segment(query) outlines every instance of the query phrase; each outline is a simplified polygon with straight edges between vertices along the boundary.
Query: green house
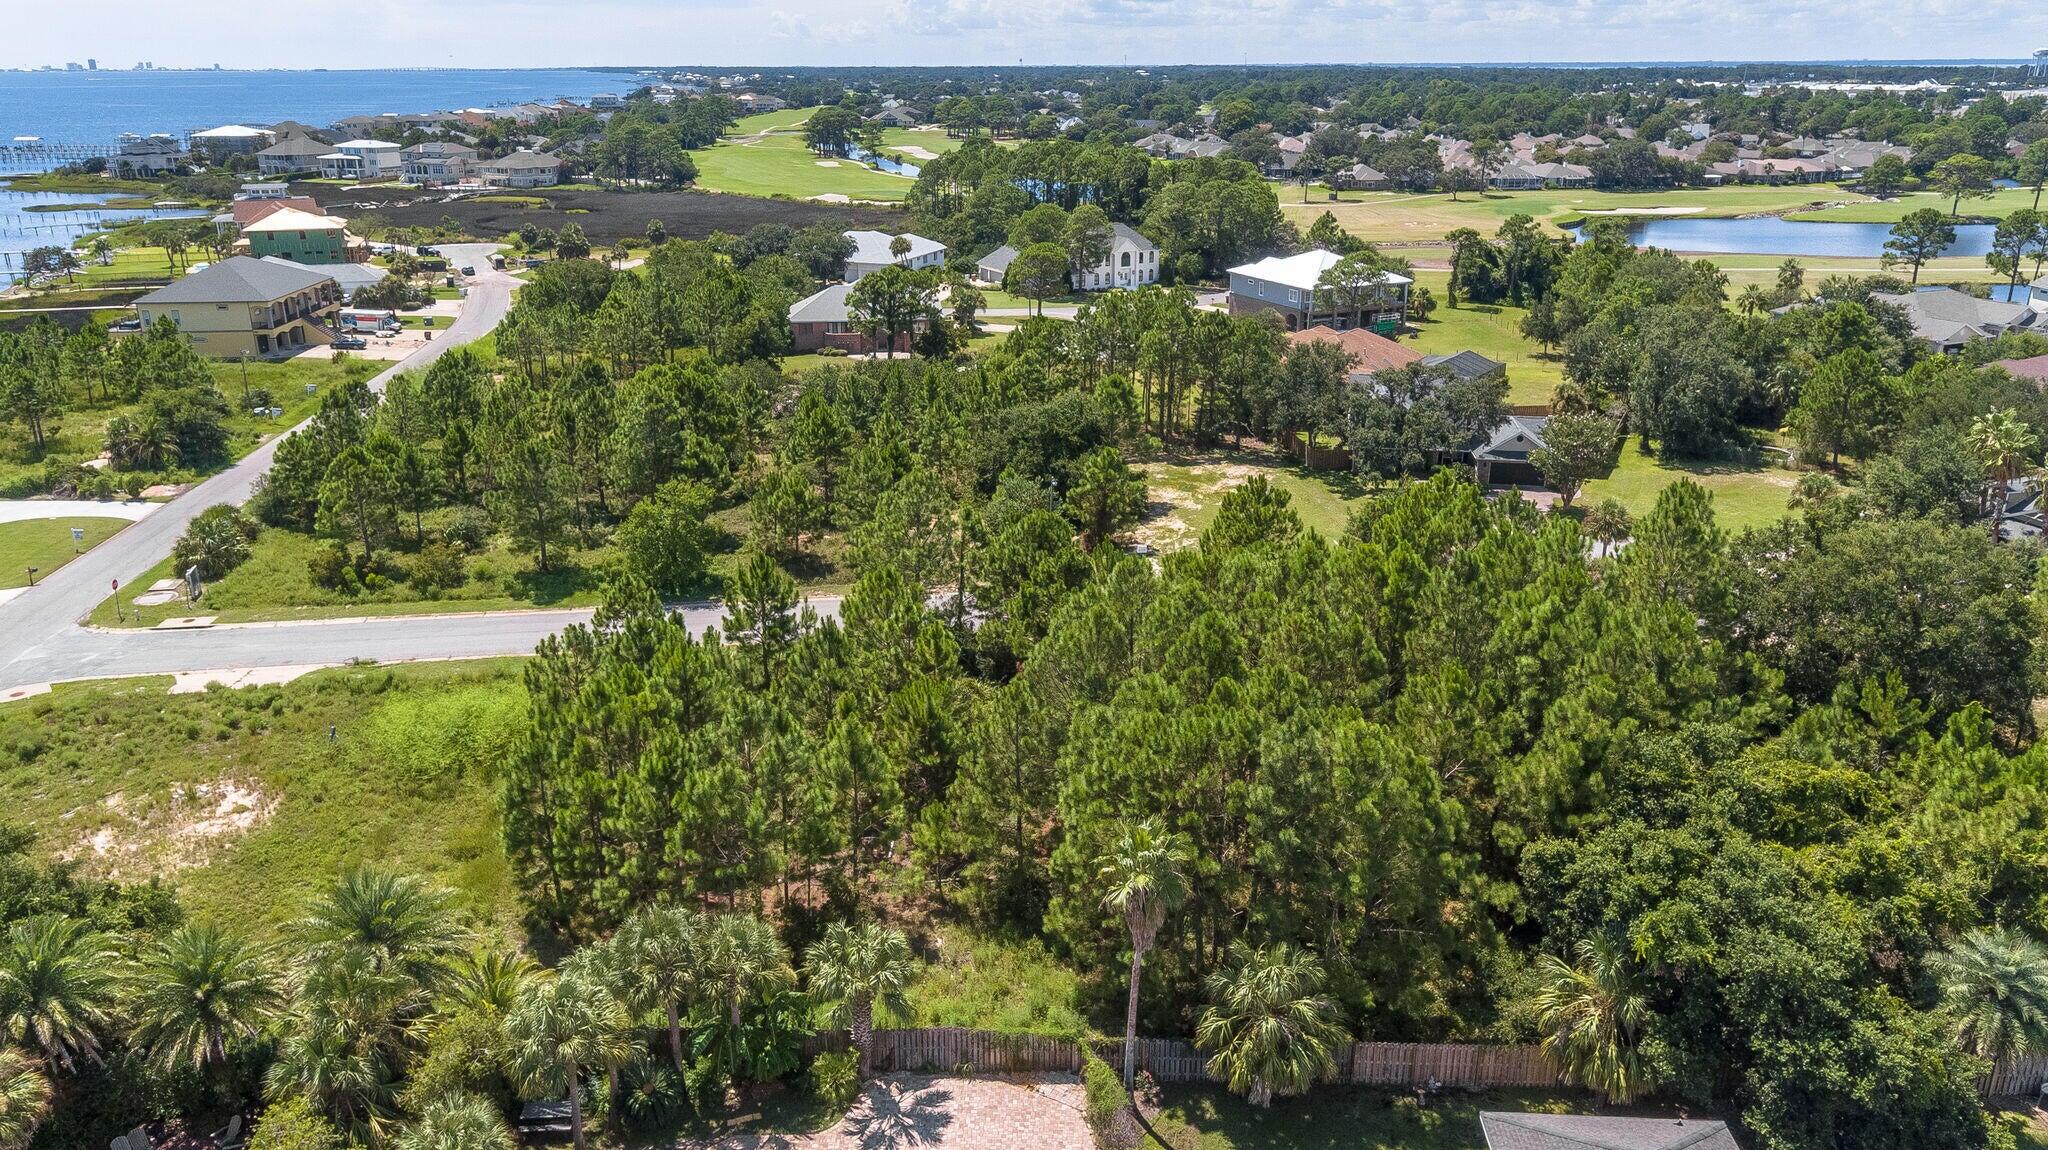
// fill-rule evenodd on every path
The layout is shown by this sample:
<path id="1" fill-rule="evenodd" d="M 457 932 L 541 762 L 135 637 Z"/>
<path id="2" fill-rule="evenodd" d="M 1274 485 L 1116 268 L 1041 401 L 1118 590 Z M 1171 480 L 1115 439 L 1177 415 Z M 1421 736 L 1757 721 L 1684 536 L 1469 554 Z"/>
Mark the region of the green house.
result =
<path id="1" fill-rule="evenodd" d="M 318 215 L 286 207 L 244 227 L 241 234 L 249 242 L 249 254 L 258 258 L 274 256 L 309 265 L 333 264 L 348 262 L 346 221 L 335 217 Z"/>

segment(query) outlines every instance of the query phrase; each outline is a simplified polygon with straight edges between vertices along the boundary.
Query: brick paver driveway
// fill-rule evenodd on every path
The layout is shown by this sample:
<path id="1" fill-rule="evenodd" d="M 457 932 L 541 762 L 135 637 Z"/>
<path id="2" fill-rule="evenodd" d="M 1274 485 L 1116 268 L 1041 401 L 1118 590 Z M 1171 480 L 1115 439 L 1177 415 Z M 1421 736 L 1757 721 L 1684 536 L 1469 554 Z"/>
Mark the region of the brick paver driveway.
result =
<path id="1" fill-rule="evenodd" d="M 717 1150 L 1092 1150 L 1093 1140 L 1083 1116 L 1083 1089 L 1072 1075 L 1036 1075 L 987 1078 L 894 1074 L 872 1083 L 841 1123 L 828 1130 L 809 1136 L 749 1135 L 731 1137 L 715 1143 Z"/>

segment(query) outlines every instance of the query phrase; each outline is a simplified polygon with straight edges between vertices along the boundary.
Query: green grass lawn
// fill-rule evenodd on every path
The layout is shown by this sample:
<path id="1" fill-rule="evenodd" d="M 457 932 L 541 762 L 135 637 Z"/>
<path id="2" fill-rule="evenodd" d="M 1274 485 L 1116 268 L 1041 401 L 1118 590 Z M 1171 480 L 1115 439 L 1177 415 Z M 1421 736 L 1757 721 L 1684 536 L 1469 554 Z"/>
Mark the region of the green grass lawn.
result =
<path id="1" fill-rule="evenodd" d="M 1618 499 L 1637 517 L 1649 511 L 1664 488 L 1682 478 L 1688 478 L 1712 491 L 1717 523 L 1731 532 L 1769 525 L 1785 514 L 1787 501 L 1799 475 L 1790 469 L 1729 463 L 1662 460 L 1642 449 L 1633 437 L 1622 445 L 1617 467 L 1609 478 L 1587 482 L 1577 504 L 1583 507 L 1608 498 Z"/>
<path id="2" fill-rule="evenodd" d="M 27 585 L 29 566 L 37 569 L 37 581 L 128 525 L 129 520 L 112 517 L 67 517 L 31 520 L 0 524 L 0 590 Z M 84 541 L 74 543 L 73 528 L 84 530 Z"/>
<path id="3" fill-rule="evenodd" d="M 728 136 L 738 136 L 792 129 L 806 122 L 817 109 L 813 107 L 803 107 L 756 114 L 739 118 L 727 131 Z"/>
<path id="4" fill-rule="evenodd" d="M 1769 286 L 1775 283 L 1778 268 L 1788 256 L 1775 254 L 1711 254 L 1703 257 L 1722 269 L 1728 276 L 1731 300 L 1750 284 Z M 1907 278 L 1909 269 L 1897 268 L 1887 271 L 1877 258 L 1822 257 L 1795 257 L 1805 270 L 1807 287 L 1811 289 L 1823 278 L 1836 275 L 1862 276 L 1884 274 Z M 1981 257 L 1943 257 L 1929 262 L 1921 271 L 1921 281 L 1930 283 L 2003 281 L 2005 277 L 1993 272 Z"/>
<path id="5" fill-rule="evenodd" d="M 87 872 L 137 881 L 161 877 L 194 915 L 269 933 L 301 913 L 309 897 L 346 865 L 365 860 L 424 876 L 455 889 L 464 911 L 507 927 L 515 920 L 514 895 L 498 834 L 491 773 L 524 720 L 519 659 L 320 671 L 286 685 L 168 696 L 168 678 L 60 686 L 54 693 L 0 707 L 0 794 L 11 819 L 37 832 L 44 853 L 76 857 Z"/>
<path id="6" fill-rule="evenodd" d="M 1562 378 L 1562 360 L 1554 353 L 1546 353 L 1520 333 L 1520 325 L 1527 311 L 1505 303 L 1483 304 L 1464 302 L 1456 309 L 1446 306 L 1448 272 L 1417 271 L 1417 284 L 1427 287 L 1438 303 L 1428 322 L 1415 324 L 1415 334 L 1401 336 L 1400 342 L 1426 355 L 1451 354 L 1468 349 L 1507 364 L 1510 404 L 1546 404 Z"/>
<path id="7" fill-rule="evenodd" d="M 1884 200 L 1860 198 L 1854 203 L 1814 211 L 1793 213 L 1787 218 L 1804 221 L 1827 222 L 1865 222 L 1894 223 L 1910 212 L 1932 207 L 1946 214 L 1951 209 L 1951 198 L 1936 192 L 1909 192 Z M 1999 189 L 1988 199 L 1964 199 L 1956 210 L 1960 215 L 1993 218 L 2002 218 L 2013 210 L 2034 207 L 2035 193 L 2031 187 L 2011 189 Z"/>
<path id="8" fill-rule="evenodd" d="M 353 595 L 315 583 L 309 565 L 324 540 L 273 527 L 260 533 L 248 560 L 224 577 L 206 586 L 197 606 L 179 600 L 152 607 L 137 607 L 129 600 L 155 580 L 172 575 L 168 559 L 119 594 L 123 618 L 116 617 L 114 596 L 102 603 L 91 618 L 104 626 L 148 627 L 167 619 L 199 614 L 217 616 L 221 622 L 317 619 L 593 606 L 600 600 L 604 570 L 614 559 L 606 547 L 583 550 L 550 548 L 550 572 L 539 572 L 534 556 L 515 551 L 499 537 L 465 560 L 466 583 L 429 598 L 404 579 L 411 557 L 403 548 L 381 551 L 379 561 L 394 585 Z M 430 541 L 437 524 L 453 514 L 445 509 L 427 515 Z M 410 538 L 409 518 L 403 532 Z"/>
<path id="9" fill-rule="evenodd" d="M 1263 475 L 1269 483 L 1290 494 L 1290 506 L 1306 526 L 1332 537 L 1342 534 L 1352 509 L 1364 499 L 1367 491 L 1350 472 L 1308 471 L 1280 454 L 1248 451 L 1219 452 L 1179 461 L 1158 461 L 1138 464 L 1148 484 L 1148 516 L 1131 534 L 1163 552 L 1193 546 L 1214 517 L 1224 495 L 1254 475 Z"/>
<path id="10" fill-rule="evenodd" d="M 32 191 L 86 193 L 110 193 L 123 192 L 149 196 L 153 199 L 160 199 L 169 193 L 166 185 L 136 180 L 127 180 L 98 175 L 88 175 L 47 172 L 8 177 L 3 184 L 10 190 L 26 192 Z"/>
<path id="11" fill-rule="evenodd" d="M 167 283 L 174 277 L 164 249 L 155 247 L 123 247 L 112 252 L 110 264 L 102 265 L 87 252 L 83 256 L 83 266 L 71 280 L 59 280 L 54 286 L 60 288 L 105 287 L 125 284 L 136 285 L 158 285 Z M 202 254 L 191 257 L 195 263 L 205 261 L 206 257 Z"/>
<path id="12" fill-rule="evenodd" d="M 1579 1092 L 1506 1090 L 1477 1092 L 1442 1090 L 1424 1111 L 1394 1105 L 1397 1095 L 1378 1088 L 1321 1086 L 1300 1097 L 1276 1099 L 1270 1109 L 1253 1108 L 1240 1098 L 1213 1086 L 1171 1086 L 1163 1089 L 1163 1110 L 1154 1124 L 1177 1150 L 1485 1150 L 1478 1115 L 1483 1109 L 1575 1113 L 1591 1112 L 1591 1096 Z"/>
<path id="13" fill-rule="evenodd" d="M 754 195 L 805 198 L 831 194 L 858 200 L 901 201 L 915 183 L 909 178 L 875 171 L 856 162 L 817 156 L 806 147 L 800 135 L 776 134 L 745 142 L 726 140 L 692 154 L 699 169 L 698 189 Z"/>
<path id="14" fill-rule="evenodd" d="M 999 289 L 980 289 L 984 296 L 984 309 L 1013 309 L 1036 308 L 1040 302 Z M 1081 293 L 1072 293 L 1062 296 L 1050 298 L 1042 302 L 1047 306 L 1072 306 L 1083 302 L 1087 296 Z M 1011 320 L 1017 317 L 997 317 L 1006 320 Z"/>
<path id="15" fill-rule="evenodd" d="M 1335 203 L 1318 194 L 1304 205 L 1297 189 L 1280 188 L 1281 207 L 1288 218 L 1305 227 L 1327 209 L 1353 235 L 1376 242 L 1437 240 L 1458 227 L 1472 227 L 1489 235 L 1512 214 L 1529 214 L 1543 224 L 1571 221 L 1590 211 L 1644 211 L 1658 209 L 1690 209 L 1685 214 L 1698 219 L 1790 210 L 1808 205 L 1868 199 L 1859 193 L 1834 185 L 1819 184 L 1778 187 L 1743 185 L 1731 187 L 1630 192 L 1566 189 L 1515 192 L 1461 193 L 1456 200 L 1439 193 L 1342 193 Z"/>

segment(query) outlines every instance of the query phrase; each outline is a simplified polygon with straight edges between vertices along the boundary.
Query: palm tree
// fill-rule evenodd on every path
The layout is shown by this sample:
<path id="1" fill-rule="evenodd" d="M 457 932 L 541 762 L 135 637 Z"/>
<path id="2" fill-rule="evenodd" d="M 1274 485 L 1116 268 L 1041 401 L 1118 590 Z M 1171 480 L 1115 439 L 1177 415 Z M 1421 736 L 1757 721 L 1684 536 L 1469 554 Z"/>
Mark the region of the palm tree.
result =
<path id="1" fill-rule="evenodd" d="M 312 962 L 316 965 L 346 953 L 362 954 L 375 971 L 398 975 L 429 991 L 447 984 L 453 963 L 463 953 L 464 933 L 454 918 L 447 892 L 427 885 L 422 879 L 360 865 L 342 873 L 333 889 L 320 898 L 298 928 Z"/>
<path id="2" fill-rule="evenodd" d="M 505 1021 L 505 1033 L 511 1045 L 516 1071 L 528 1092 L 566 1093 L 571 1109 L 572 1134 L 577 1150 L 585 1150 L 582 1076 L 586 1068 L 615 1063 L 630 1053 L 629 1019 L 623 1007 L 605 990 L 581 978 L 560 977 L 538 981 Z"/>
<path id="3" fill-rule="evenodd" d="M 396 1081 L 388 1051 L 376 1032 L 347 1017 L 324 1011 L 311 1011 L 284 1030 L 275 1060 L 266 1073 L 266 1088 L 272 1096 L 295 1093 L 357 1135 L 378 1141 L 395 1115 Z"/>
<path id="4" fill-rule="evenodd" d="M 502 1116 L 488 1100 L 473 1094 L 458 1092 L 436 1098 L 422 1109 L 418 1121 L 399 1135 L 395 1143 L 396 1150 L 514 1150 L 516 1143 Z"/>
<path id="5" fill-rule="evenodd" d="M 1320 993 L 1325 975 L 1312 955 L 1283 943 L 1266 950 L 1254 950 L 1242 942 L 1231 945 L 1229 969 L 1211 974 L 1205 983 L 1213 1004 L 1205 1008 L 1196 1030 L 1197 1047 L 1214 1052 L 1207 1070 L 1256 1106 L 1269 1106 L 1275 1094 L 1292 1095 L 1305 1091 L 1315 1080 L 1335 1071 L 1335 1048 L 1346 1040 L 1334 1003 Z"/>
<path id="6" fill-rule="evenodd" d="M 49 1111 L 52 1091 L 50 1083 L 36 1067 L 30 1057 L 19 1050 L 0 1047 L 0 1150 L 23 1150 Z"/>
<path id="7" fill-rule="evenodd" d="M 89 249 L 94 259 L 102 266 L 110 266 L 113 261 L 114 247 L 110 239 L 103 235 L 95 237 L 90 243 Z"/>
<path id="8" fill-rule="evenodd" d="M 474 951 L 455 963 L 444 991 L 446 1002 L 456 1008 L 470 1009 L 488 1008 L 502 1016 L 516 1005 L 529 981 L 538 975 L 541 968 L 528 957 L 493 941 Z"/>
<path id="9" fill-rule="evenodd" d="M 619 935 L 629 964 L 636 997 L 651 1009 L 658 1006 L 664 1013 L 673 1061 L 679 1073 L 685 1068 L 680 1025 L 681 1009 L 698 984 L 701 964 L 702 937 L 707 929 L 706 917 L 679 907 L 655 907 L 642 910 L 626 923 Z"/>
<path id="10" fill-rule="evenodd" d="M 0 947 L 0 1025 L 4 1025 L 7 1038 L 39 1049 L 51 1074 L 75 1069 L 76 1056 L 99 1061 L 100 1035 L 112 1025 L 121 974 L 121 959 L 104 936 L 88 929 L 84 923 L 57 915 L 39 915 L 18 921 L 9 928 L 4 947 Z"/>
<path id="11" fill-rule="evenodd" d="M 833 1023 L 849 1025 L 851 1038 L 859 1054 L 859 1074 L 865 1079 L 872 1066 L 873 1010 L 878 1001 L 897 1010 L 906 1009 L 903 993 L 916 969 L 904 933 L 869 922 L 856 929 L 836 922 L 808 955 L 807 971 L 811 993 L 819 1001 L 833 1003 Z"/>
<path id="12" fill-rule="evenodd" d="M 1990 412 L 1974 420 L 1971 433 L 1983 461 L 1999 482 L 1991 529 L 1993 541 L 1999 540 L 2012 481 L 2025 472 L 2029 456 L 2036 450 L 2038 439 L 2027 424 L 2019 419 L 2015 410 L 2010 408 Z"/>
<path id="13" fill-rule="evenodd" d="M 1542 985 L 1533 998 L 1543 1046 L 1567 1075 L 1615 1102 L 1627 1103 L 1655 1084 L 1653 1073 L 1638 1049 L 1651 1014 L 1645 994 L 1620 953 L 1603 942 L 1584 938 L 1574 948 L 1575 965 L 1547 953 L 1538 960 Z"/>
<path id="14" fill-rule="evenodd" d="M 230 1038 L 255 1038 L 275 1015 L 282 1001 L 278 986 L 260 949 L 210 923 L 183 925 L 155 946 L 141 963 L 141 990 L 136 1004 L 137 1038 L 165 1068 L 185 1063 L 203 1068 L 224 1064 Z"/>
<path id="15" fill-rule="evenodd" d="M 1141 973 L 1145 954 L 1152 948 L 1167 913 L 1184 903 L 1188 893 L 1183 871 L 1190 853 L 1184 835 L 1161 832 L 1154 823 L 1148 821 L 1125 827 L 1114 849 L 1100 860 L 1098 874 L 1108 885 L 1104 906 L 1125 916 L 1132 947 L 1129 976 L 1122 1076 L 1127 1090 L 1134 1084 L 1137 1019 Z"/>
<path id="16" fill-rule="evenodd" d="M 2007 928 L 1985 928 L 1970 933 L 1945 951 L 1932 957 L 1928 963 L 1940 986 L 1943 1012 L 1952 1020 L 1957 1043 L 1966 1052 L 1989 1061 L 2032 1053 L 2048 1046 L 2048 947 L 2019 931 Z"/>
<path id="17" fill-rule="evenodd" d="M 795 980 L 789 964 L 787 951 L 768 923 L 748 915 L 726 914 L 712 920 L 702 939 L 700 984 L 707 998 L 719 1007 L 734 1031 L 742 1025 L 742 1007 L 749 1001 L 790 985 Z"/>

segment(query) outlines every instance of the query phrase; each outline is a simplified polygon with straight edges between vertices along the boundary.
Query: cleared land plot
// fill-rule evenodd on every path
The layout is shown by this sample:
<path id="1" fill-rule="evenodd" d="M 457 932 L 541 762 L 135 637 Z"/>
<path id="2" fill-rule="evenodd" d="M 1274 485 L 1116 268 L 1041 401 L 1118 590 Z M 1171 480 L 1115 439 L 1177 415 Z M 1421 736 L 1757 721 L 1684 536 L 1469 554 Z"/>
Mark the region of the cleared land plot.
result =
<path id="1" fill-rule="evenodd" d="M 1144 519 L 1129 535 L 1163 552 L 1193 546 L 1214 518 L 1224 496 L 1257 474 L 1290 495 L 1290 506 L 1305 525 L 1332 537 L 1342 534 L 1352 508 L 1364 500 L 1366 490 L 1350 472 L 1307 471 L 1274 452 L 1222 452 L 1181 461 L 1159 461 L 1137 465 L 1147 482 L 1147 507 Z"/>
<path id="2" fill-rule="evenodd" d="M 27 585 L 29 566 L 37 569 L 37 581 L 128 525 L 125 519 L 98 517 L 68 517 L 62 518 L 29 520 L 0 524 L 0 589 L 20 587 Z M 72 532 L 74 528 L 84 531 L 83 541 L 74 541 Z"/>
<path id="3" fill-rule="evenodd" d="M 1577 502 L 1582 508 L 1611 497 L 1619 501 L 1638 517 L 1651 509 L 1661 491 L 1681 479 L 1690 479 L 1712 492 L 1717 523 L 1732 533 L 1773 523 L 1787 512 L 1787 501 L 1798 480 L 1798 472 L 1783 468 L 1712 461 L 1663 460 L 1641 448 L 1633 437 L 1622 445 L 1617 465 L 1610 477 L 1587 482 Z"/>
<path id="4" fill-rule="evenodd" d="M 75 860 L 89 873 L 138 881 L 160 875 L 194 915 L 271 931 L 301 914 L 308 897 L 345 865 L 370 860 L 453 887 L 465 909 L 485 921 L 512 922 L 514 898 L 498 833 L 490 772 L 523 721 L 524 699 L 516 661 L 331 669 L 282 685 L 169 696 L 167 678 L 61 686 L 52 694 L 0 707 L 0 795 L 13 819 L 35 831 L 45 854 Z"/>

